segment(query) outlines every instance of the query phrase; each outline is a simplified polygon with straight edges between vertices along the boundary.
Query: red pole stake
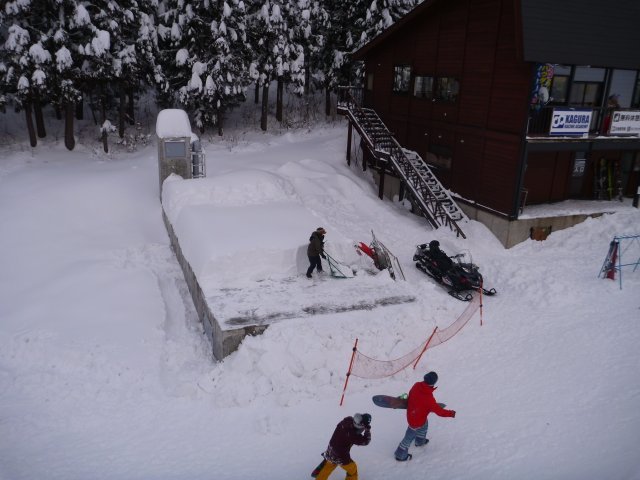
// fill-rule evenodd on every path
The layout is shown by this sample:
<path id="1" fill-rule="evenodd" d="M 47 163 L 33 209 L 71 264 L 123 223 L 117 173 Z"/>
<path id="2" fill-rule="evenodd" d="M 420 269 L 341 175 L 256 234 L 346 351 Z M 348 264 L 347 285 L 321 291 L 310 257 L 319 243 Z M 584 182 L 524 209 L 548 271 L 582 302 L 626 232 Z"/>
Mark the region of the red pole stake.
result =
<path id="1" fill-rule="evenodd" d="M 432 339 L 436 332 L 438 327 L 436 326 L 433 331 L 426 343 L 423 349 L 413 365 L 413 366 L 414 371 L 416 367 L 425 351 L 426 351 Z"/>
<path id="2" fill-rule="evenodd" d="M 348 384 L 349 379 L 354 361 L 355 355 L 357 350 L 358 338 L 356 338 L 352 353 L 352 354 L 348 370 L 346 377 L 340 402 L 340 406 L 342 406 L 346 389 Z"/>

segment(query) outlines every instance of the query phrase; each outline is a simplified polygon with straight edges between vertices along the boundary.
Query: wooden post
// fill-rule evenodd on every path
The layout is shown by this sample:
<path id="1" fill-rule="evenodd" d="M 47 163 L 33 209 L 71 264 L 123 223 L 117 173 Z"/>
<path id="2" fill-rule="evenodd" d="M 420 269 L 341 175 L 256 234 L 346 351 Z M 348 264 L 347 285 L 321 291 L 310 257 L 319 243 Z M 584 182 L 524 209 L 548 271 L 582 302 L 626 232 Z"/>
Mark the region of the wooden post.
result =
<path id="1" fill-rule="evenodd" d="M 414 371 L 416 367 L 425 351 L 426 351 L 431 341 L 437 330 L 437 327 L 435 327 L 432 333 L 426 343 L 423 349 L 413 365 L 413 366 Z"/>
<path id="2" fill-rule="evenodd" d="M 349 122 L 348 127 L 348 135 L 347 150 L 346 155 L 347 163 L 350 167 L 351 163 L 351 152 L 352 132 L 352 124 L 353 123 Z"/>
<path id="3" fill-rule="evenodd" d="M 351 372 L 355 356 L 357 350 L 358 338 L 356 338 L 352 353 L 348 371 L 346 375 L 345 384 L 344 384 L 342 396 L 340 402 L 340 406 L 344 405 L 343 404 L 344 397 L 348 382 Z"/>

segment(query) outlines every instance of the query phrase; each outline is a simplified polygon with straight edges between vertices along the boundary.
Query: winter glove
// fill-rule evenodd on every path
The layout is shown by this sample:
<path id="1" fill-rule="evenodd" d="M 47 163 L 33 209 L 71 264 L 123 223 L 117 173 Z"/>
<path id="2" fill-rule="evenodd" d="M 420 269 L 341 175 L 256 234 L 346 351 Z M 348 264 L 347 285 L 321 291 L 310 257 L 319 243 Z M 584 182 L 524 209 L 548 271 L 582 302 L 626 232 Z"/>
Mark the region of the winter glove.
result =
<path id="1" fill-rule="evenodd" d="M 451 411 L 451 417 L 454 418 L 455 418 L 456 414 L 456 411 L 452 410 Z"/>
<path id="2" fill-rule="evenodd" d="M 320 256 L 324 259 L 326 259 L 326 255 L 323 253 L 321 253 Z"/>
<path id="3" fill-rule="evenodd" d="M 363 415 L 363 422 L 365 426 L 365 428 L 371 428 L 371 422 L 372 418 L 370 414 L 366 413 L 364 414 Z"/>

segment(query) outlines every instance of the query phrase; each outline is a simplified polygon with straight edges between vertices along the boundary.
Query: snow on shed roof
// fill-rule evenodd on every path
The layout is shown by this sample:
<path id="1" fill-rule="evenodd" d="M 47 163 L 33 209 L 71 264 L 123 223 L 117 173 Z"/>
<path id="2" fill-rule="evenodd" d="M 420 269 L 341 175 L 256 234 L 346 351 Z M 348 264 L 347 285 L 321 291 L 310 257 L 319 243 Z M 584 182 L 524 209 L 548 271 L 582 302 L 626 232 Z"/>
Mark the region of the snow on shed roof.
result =
<path id="1" fill-rule="evenodd" d="M 180 109 L 164 109 L 159 112 L 156 124 L 156 133 L 159 138 L 186 137 L 192 138 L 192 133 L 188 116 L 184 110 Z"/>

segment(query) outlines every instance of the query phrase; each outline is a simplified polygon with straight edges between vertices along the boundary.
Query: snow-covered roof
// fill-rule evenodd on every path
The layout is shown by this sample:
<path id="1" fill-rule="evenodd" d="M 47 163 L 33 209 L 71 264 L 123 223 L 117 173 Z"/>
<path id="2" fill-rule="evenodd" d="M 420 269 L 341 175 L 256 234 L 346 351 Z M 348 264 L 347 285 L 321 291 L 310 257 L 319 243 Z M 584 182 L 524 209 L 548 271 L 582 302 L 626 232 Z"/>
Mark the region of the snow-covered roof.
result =
<path id="1" fill-rule="evenodd" d="M 156 125 L 156 133 L 159 138 L 187 137 L 192 138 L 192 133 L 190 123 L 187 113 L 181 109 L 163 109 L 158 115 Z"/>

